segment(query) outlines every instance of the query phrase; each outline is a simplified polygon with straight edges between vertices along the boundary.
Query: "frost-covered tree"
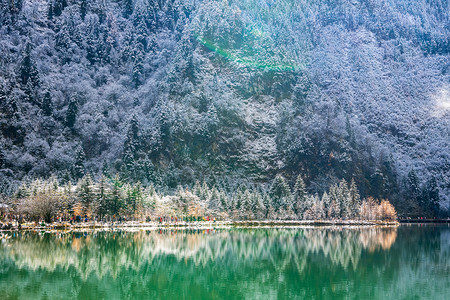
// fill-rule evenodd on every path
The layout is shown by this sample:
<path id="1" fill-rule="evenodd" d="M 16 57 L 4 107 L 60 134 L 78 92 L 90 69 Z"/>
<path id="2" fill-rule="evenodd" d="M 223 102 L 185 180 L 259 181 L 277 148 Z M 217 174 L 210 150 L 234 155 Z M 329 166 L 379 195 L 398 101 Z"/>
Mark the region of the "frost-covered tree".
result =
<path id="1" fill-rule="evenodd" d="M 38 87 L 40 83 L 40 78 L 38 70 L 35 62 L 31 55 L 32 47 L 31 42 L 27 42 L 25 46 L 24 52 L 20 63 L 19 74 L 20 78 L 20 82 L 25 86 L 30 83 L 32 90 Z"/>
<path id="2" fill-rule="evenodd" d="M 287 184 L 285 180 L 281 175 L 277 175 L 273 181 L 269 192 L 272 201 L 272 205 L 276 213 L 277 212 L 281 209 L 279 208 L 284 208 L 289 205 L 290 205 L 291 201 L 291 197 L 292 197 L 289 185 Z"/>
<path id="3" fill-rule="evenodd" d="M 75 124 L 77 118 L 78 110 L 78 105 L 76 97 L 72 96 L 70 99 L 66 113 L 66 119 L 65 117 L 66 126 L 70 128 L 73 128 Z"/>
<path id="4" fill-rule="evenodd" d="M 298 175 L 294 186 L 293 195 L 294 203 L 293 207 L 294 211 L 301 220 L 303 216 L 303 214 L 308 208 L 307 198 L 307 194 L 305 184 L 301 175 Z"/>
<path id="5" fill-rule="evenodd" d="M 359 208 L 361 204 L 361 201 L 359 193 L 354 179 L 352 179 L 351 182 L 349 189 L 349 197 L 350 215 L 349 217 L 353 219 L 357 217 L 359 212 Z"/>
<path id="6" fill-rule="evenodd" d="M 85 153 L 82 147 L 78 146 L 75 152 L 75 162 L 72 168 L 72 178 L 77 179 L 82 178 L 86 171 L 84 164 L 86 159 Z"/>

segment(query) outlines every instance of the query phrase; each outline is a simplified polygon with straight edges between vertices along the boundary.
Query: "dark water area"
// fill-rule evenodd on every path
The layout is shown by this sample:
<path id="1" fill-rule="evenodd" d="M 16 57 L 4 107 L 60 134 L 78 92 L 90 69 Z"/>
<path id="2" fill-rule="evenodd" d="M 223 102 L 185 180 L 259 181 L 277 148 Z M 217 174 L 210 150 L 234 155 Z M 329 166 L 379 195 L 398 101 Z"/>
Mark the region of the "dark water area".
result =
<path id="1" fill-rule="evenodd" d="M 174 230 L 155 230 L 132 232 L 74 232 L 66 233 L 8 232 L 9 238 L 0 242 L 0 299 L 446 299 L 450 293 L 450 226 L 437 224 L 419 225 L 414 224 L 395 227 L 358 227 L 266 229 Z"/>

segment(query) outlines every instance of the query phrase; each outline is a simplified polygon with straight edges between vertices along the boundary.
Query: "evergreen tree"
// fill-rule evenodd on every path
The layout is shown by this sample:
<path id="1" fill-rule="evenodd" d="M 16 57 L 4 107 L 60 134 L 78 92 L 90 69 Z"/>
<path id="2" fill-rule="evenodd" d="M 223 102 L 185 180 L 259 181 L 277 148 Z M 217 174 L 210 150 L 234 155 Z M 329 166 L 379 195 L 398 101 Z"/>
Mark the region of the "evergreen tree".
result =
<path id="1" fill-rule="evenodd" d="M 307 207 L 307 202 L 306 200 L 307 196 L 305 184 L 301 176 L 302 175 L 298 175 L 294 187 L 293 195 L 294 201 L 294 211 L 300 219 L 303 217 L 303 213 L 306 211 Z"/>
<path id="2" fill-rule="evenodd" d="M 351 199 L 349 191 L 348 185 L 345 179 L 342 179 L 339 185 L 339 195 L 338 202 L 340 206 L 341 217 L 344 219 L 348 219 L 351 215 Z"/>
<path id="3" fill-rule="evenodd" d="M 272 205 L 271 206 L 271 201 L 270 196 L 266 193 L 264 193 L 263 196 L 264 213 L 264 218 L 270 218 L 268 217 L 269 213 L 269 209 Z"/>
<path id="4" fill-rule="evenodd" d="M 263 219 L 265 216 L 265 209 L 264 205 L 263 200 L 260 193 L 256 191 L 252 193 L 251 198 L 251 204 L 253 215 L 256 219 Z"/>
<path id="5" fill-rule="evenodd" d="M 194 185 L 193 190 L 193 194 L 200 198 L 202 193 L 202 189 L 199 181 L 197 180 Z"/>
<path id="6" fill-rule="evenodd" d="M 216 213 L 220 211 L 222 211 L 223 207 L 222 207 L 218 190 L 214 187 L 211 192 L 211 196 L 209 198 L 208 205 L 208 209 L 214 213 Z"/>
<path id="7" fill-rule="evenodd" d="M 201 201 L 206 203 L 207 202 L 209 201 L 210 194 L 208 186 L 204 180 L 201 188 L 201 192 L 199 197 Z"/>
<path id="8" fill-rule="evenodd" d="M 239 214 L 241 219 L 253 219 L 252 205 L 251 202 L 251 195 L 249 191 L 247 190 L 246 190 L 242 193 L 241 198 L 242 204 L 240 210 L 239 209 Z"/>
<path id="9" fill-rule="evenodd" d="M 133 14 L 134 7 L 133 2 L 133 0 L 124 0 L 124 17 L 127 18 L 131 15 Z"/>
<path id="10" fill-rule="evenodd" d="M 80 146 L 79 145 L 75 153 L 75 162 L 72 169 L 72 175 L 74 179 L 78 179 L 82 177 L 85 173 L 85 169 L 84 164 L 86 157 L 85 158 L 85 153 L 82 147 Z"/>
<path id="11" fill-rule="evenodd" d="M 323 206 L 324 214 L 323 216 L 324 218 L 327 217 L 328 213 L 327 212 L 331 205 L 330 198 L 326 192 L 324 192 L 322 196 L 322 200 L 321 201 Z M 358 208 L 356 209 L 359 209 L 359 205 Z"/>
<path id="12" fill-rule="evenodd" d="M 110 215 L 116 218 L 120 217 L 119 216 L 119 213 L 123 206 L 124 199 L 123 190 L 123 184 L 117 175 L 116 175 L 112 181 L 111 190 L 109 199 L 110 199 L 108 208 Z"/>
<path id="13" fill-rule="evenodd" d="M 350 209 L 351 213 L 350 217 L 353 219 L 357 218 L 359 213 L 359 210 L 361 203 L 360 195 L 355 182 L 353 178 L 351 181 L 349 192 L 350 202 Z"/>
<path id="14" fill-rule="evenodd" d="M 49 3 L 47 14 L 47 18 L 49 21 L 53 21 L 54 11 L 53 4 L 50 0 Z"/>
<path id="15" fill-rule="evenodd" d="M 269 194 L 272 200 L 272 205 L 276 213 L 277 212 L 278 212 L 280 208 L 285 208 L 286 204 L 290 202 L 291 194 L 289 186 L 281 175 L 277 175 L 274 180 L 272 184 L 270 189 Z"/>
<path id="16" fill-rule="evenodd" d="M 78 105 L 76 100 L 75 97 L 71 97 L 66 114 L 66 123 L 67 127 L 72 128 L 74 127 L 78 111 Z"/>
<path id="17" fill-rule="evenodd" d="M 87 11 L 87 0 L 81 0 L 80 3 L 80 15 L 82 20 L 84 21 Z"/>
<path id="18" fill-rule="evenodd" d="M 422 195 L 420 203 L 422 208 L 425 213 L 426 214 L 431 217 L 437 217 L 439 213 L 439 191 L 435 177 L 433 176 L 426 184 L 423 189 L 422 191 Z"/>
<path id="19" fill-rule="evenodd" d="M 25 48 L 23 56 L 20 64 L 19 73 L 21 83 L 25 86 L 29 83 L 29 88 L 33 90 L 39 86 L 40 80 L 38 70 L 36 65 L 34 61 L 31 56 L 32 47 L 30 42 L 27 42 Z"/>
<path id="20" fill-rule="evenodd" d="M 141 51 L 137 51 L 135 56 L 134 56 L 132 73 L 132 81 L 134 85 L 135 88 L 137 88 L 142 84 L 144 71 L 143 60 L 144 56 Z"/>
<path id="21" fill-rule="evenodd" d="M 95 199 L 95 195 L 94 190 L 93 181 L 89 173 L 87 173 L 79 182 L 77 185 L 77 195 L 83 206 L 85 214 L 89 211 L 91 212 L 92 205 Z"/>
<path id="22" fill-rule="evenodd" d="M 229 210 L 230 206 L 228 202 L 228 200 L 227 196 L 224 191 L 220 191 L 219 196 L 221 205 L 224 210 L 227 211 Z"/>
<path id="23" fill-rule="evenodd" d="M 139 127 L 139 123 L 137 119 L 136 115 L 133 114 L 130 120 L 126 137 L 124 144 L 123 159 L 124 164 L 125 168 L 125 172 L 130 180 L 137 180 L 141 178 L 139 170 L 139 161 L 141 150 L 141 140 Z"/>
<path id="24" fill-rule="evenodd" d="M 335 199 L 332 199 L 329 207 L 328 210 L 327 214 L 329 219 L 336 219 L 340 218 L 340 214 L 341 214 L 340 210 L 340 206 L 339 205 Z"/>
<path id="25" fill-rule="evenodd" d="M 53 113 L 52 100 L 51 96 L 50 91 L 47 90 L 44 95 L 43 100 L 41 107 L 44 115 L 47 116 L 51 116 Z"/>
<path id="26" fill-rule="evenodd" d="M 109 190 L 106 177 L 102 174 L 99 181 L 98 186 L 96 198 L 97 198 L 97 205 L 98 209 L 97 212 L 101 220 L 104 216 L 108 214 L 108 198 Z"/>
<path id="27" fill-rule="evenodd" d="M 411 169 L 407 176 L 406 189 L 406 193 L 405 197 L 409 199 L 412 206 L 418 208 L 418 206 L 423 207 L 422 194 L 420 186 L 419 179 L 414 169 Z"/>

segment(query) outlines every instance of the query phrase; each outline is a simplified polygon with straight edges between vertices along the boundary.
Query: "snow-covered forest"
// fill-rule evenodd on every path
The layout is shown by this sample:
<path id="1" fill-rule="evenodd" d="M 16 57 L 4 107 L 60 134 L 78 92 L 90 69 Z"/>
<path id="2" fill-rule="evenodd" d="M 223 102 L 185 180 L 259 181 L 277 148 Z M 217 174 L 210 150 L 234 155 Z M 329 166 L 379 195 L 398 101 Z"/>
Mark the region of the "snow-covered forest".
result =
<path id="1" fill-rule="evenodd" d="M 244 185 L 231 194 L 214 186 L 211 188 L 205 183 L 196 182 L 192 190 L 178 186 L 176 193 L 172 195 L 158 194 L 152 185 L 144 189 L 139 182 L 133 185 L 122 182 L 118 176 L 111 180 L 102 175 L 97 183 L 87 174 L 75 186 L 70 181 L 64 186 L 59 185 L 55 178 L 43 181 L 39 180 L 23 184 L 14 196 L 11 205 L 12 211 L 27 221 L 43 221 L 50 223 L 57 220 L 66 221 L 76 217 L 85 221 L 113 222 L 125 220 L 140 221 L 158 221 L 163 222 L 229 220 L 340 220 L 397 221 L 397 213 L 392 204 L 387 200 L 378 201 L 371 197 L 362 200 L 354 180 L 349 185 L 345 180 L 331 186 L 328 192 L 324 192 L 322 196 L 308 194 L 303 179 L 299 175 L 292 191 L 282 176 L 275 177 L 268 191 L 260 190 L 249 190 Z"/>
<path id="2" fill-rule="evenodd" d="M 205 1 L 188 0 L 0 0 L 0 194 L 5 198 L 19 193 L 23 181 L 31 190 L 33 180 L 55 178 L 61 188 L 89 177 L 98 184 L 105 177 L 110 186 L 119 181 L 131 187 L 154 188 L 159 195 L 176 195 L 185 190 L 194 191 L 196 182 L 205 182 L 210 192 L 216 189 L 232 200 L 238 191 L 268 195 L 276 179 L 282 177 L 290 191 L 294 191 L 298 174 L 304 177 L 306 191 L 319 203 L 344 181 L 355 184 L 362 198 L 389 199 L 401 216 L 435 216 L 448 214 L 450 204 L 450 2 L 446 0 L 338 0 L 334 1 L 274 0 Z"/>

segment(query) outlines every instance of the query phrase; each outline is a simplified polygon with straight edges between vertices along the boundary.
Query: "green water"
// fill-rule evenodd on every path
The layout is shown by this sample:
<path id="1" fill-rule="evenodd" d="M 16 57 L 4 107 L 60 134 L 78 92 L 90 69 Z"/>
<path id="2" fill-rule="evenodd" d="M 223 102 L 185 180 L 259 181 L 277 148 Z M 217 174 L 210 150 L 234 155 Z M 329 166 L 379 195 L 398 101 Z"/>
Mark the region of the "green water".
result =
<path id="1" fill-rule="evenodd" d="M 446 225 L 436 226 L 403 225 L 397 228 L 320 228 L 278 229 L 180 230 L 125 232 L 55 233 L 8 233 L 12 237 L 0 243 L 0 299 L 449 299 L 450 291 L 450 227 Z"/>

